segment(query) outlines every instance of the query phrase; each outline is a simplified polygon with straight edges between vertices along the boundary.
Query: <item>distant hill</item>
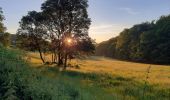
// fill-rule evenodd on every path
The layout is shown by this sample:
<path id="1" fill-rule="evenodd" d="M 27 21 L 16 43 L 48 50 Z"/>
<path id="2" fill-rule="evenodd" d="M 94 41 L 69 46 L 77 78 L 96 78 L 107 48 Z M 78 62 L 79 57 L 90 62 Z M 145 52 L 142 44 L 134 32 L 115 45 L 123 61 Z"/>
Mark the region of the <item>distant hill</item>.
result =
<path id="1" fill-rule="evenodd" d="M 166 64 L 170 64 L 170 15 L 168 16 L 164 16 L 160 17 L 160 19 L 156 21 L 142 23 L 137 25 L 135 25 L 131 28 L 127 29 L 125 29 L 121 32 L 119 36 L 109 39 L 111 40 L 105 41 L 97 45 L 96 50 L 96 55 L 110 57 L 119 59 L 135 61 L 151 63 L 157 63 Z"/>

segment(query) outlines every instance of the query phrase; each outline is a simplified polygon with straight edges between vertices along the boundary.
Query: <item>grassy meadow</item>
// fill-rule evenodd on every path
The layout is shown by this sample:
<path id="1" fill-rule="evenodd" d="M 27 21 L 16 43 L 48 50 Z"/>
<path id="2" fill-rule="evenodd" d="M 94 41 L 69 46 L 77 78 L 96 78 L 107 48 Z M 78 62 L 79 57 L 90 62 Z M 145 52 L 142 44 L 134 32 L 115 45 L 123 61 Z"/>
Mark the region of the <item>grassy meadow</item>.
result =
<path id="1" fill-rule="evenodd" d="M 63 82 L 72 86 L 78 91 L 78 99 L 87 100 L 169 100 L 170 96 L 170 66 L 162 65 L 155 65 L 138 63 L 122 61 L 107 58 L 101 57 L 97 57 L 93 56 L 79 59 L 76 59 L 68 62 L 72 65 L 68 67 L 66 71 L 59 71 L 60 67 L 56 66 L 52 66 L 42 65 L 39 57 L 37 53 L 28 53 L 27 55 L 30 59 L 29 63 L 30 62 L 33 68 L 39 70 L 42 75 L 50 78 L 54 81 L 62 80 Z M 50 55 L 46 55 L 46 60 L 50 61 Z"/>
<path id="2" fill-rule="evenodd" d="M 151 65 L 147 64 L 143 64 L 121 61 L 100 57 L 88 57 L 74 60 L 70 62 L 72 66 L 68 67 L 66 71 L 60 71 L 60 67 L 53 65 L 43 65 L 37 53 L 28 53 L 24 51 L 15 50 L 11 49 L 7 49 L 1 48 L 0 51 L 1 56 L 0 59 L 0 95 L 0 100 L 169 100 L 170 96 L 170 67 L 161 65 Z M 51 58 L 48 54 L 46 60 Z"/>
<path id="3" fill-rule="evenodd" d="M 90 56 L 92 57 L 81 58 L 83 59 L 75 59 L 68 62 L 74 66 L 72 67 L 67 68 L 68 70 L 80 72 L 85 73 L 94 73 L 105 74 L 109 74 L 114 76 L 116 75 L 134 79 L 134 80 L 141 81 L 141 82 L 146 80 L 147 75 L 148 73 L 148 82 L 151 84 L 158 84 L 166 87 L 169 86 L 170 88 L 170 66 L 168 65 L 162 65 L 146 64 L 130 62 L 122 61 L 117 60 L 103 57 Z M 42 61 L 41 61 L 38 54 L 36 53 L 28 53 L 28 56 L 31 58 L 30 61 L 35 67 L 40 66 Z M 47 61 L 50 61 L 50 55 L 47 55 L 46 58 Z M 149 71 L 149 74 L 148 72 L 148 68 L 151 67 Z M 79 68 L 76 68 L 77 64 Z M 56 66 L 51 66 L 54 67 Z"/>

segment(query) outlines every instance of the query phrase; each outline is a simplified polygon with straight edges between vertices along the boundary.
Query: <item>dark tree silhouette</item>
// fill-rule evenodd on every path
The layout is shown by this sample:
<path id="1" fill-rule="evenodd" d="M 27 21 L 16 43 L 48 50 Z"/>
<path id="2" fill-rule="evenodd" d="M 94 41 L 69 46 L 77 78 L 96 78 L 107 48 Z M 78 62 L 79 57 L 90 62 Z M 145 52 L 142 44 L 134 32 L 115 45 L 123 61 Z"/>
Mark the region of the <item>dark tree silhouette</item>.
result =
<path id="1" fill-rule="evenodd" d="M 34 11 L 30 11 L 32 12 L 29 12 L 27 16 L 24 16 L 21 20 L 20 25 L 20 29 L 18 29 L 17 36 L 18 34 L 18 39 L 20 39 L 21 44 L 20 42 L 22 48 L 25 47 L 30 50 L 38 50 L 38 51 L 40 55 L 40 57 L 43 63 L 45 63 L 45 62 L 44 58 L 43 60 L 42 49 L 44 47 L 43 43 L 44 44 L 47 42 L 46 39 L 45 33 L 46 35 L 47 31 L 43 26 L 43 24 L 42 24 L 44 19 L 43 18 L 42 14 L 38 12 Z"/>
<path id="2" fill-rule="evenodd" d="M 56 46 L 52 46 L 56 48 L 55 52 L 59 53 L 58 54 L 58 65 L 63 64 L 63 59 L 65 68 L 67 64 L 68 53 L 69 51 L 70 53 L 69 48 L 72 48 L 67 45 L 67 40 L 65 39 L 72 39 L 75 41 L 80 41 L 86 38 L 89 38 L 88 34 L 88 30 L 91 22 L 89 17 L 88 16 L 87 11 L 88 3 L 87 5 L 87 0 L 47 0 L 46 2 L 42 4 L 42 8 L 44 15 L 46 15 L 47 22 L 46 27 L 48 28 L 49 32 L 49 34 L 51 41 L 54 41 Z M 74 45 L 73 43 L 72 45 Z"/>
<path id="3" fill-rule="evenodd" d="M 90 54 L 90 52 L 94 52 L 95 47 L 94 46 L 94 41 L 89 37 L 88 32 L 89 27 L 91 23 L 91 21 L 89 17 L 88 18 L 87 7 L 88 7 L 87 0 L 48 0 L 43 3 L 41 8 L 43 12 L 39 12 L 33 11 L 28 13 L 28 15 L 23 17 L 20 23 L 20 28 L 18 31 L 18 43 L 22 45 L 24 45 L 34 50 L 35 49 L 39 51 L 42 61 L 45 62 L 43 59 L 42 55 L 42 51 L 43 47 L 47 47 L 49 52 L 50 50 L 52 54 L 52 62 L 56 62 L 56 59 L 59 66 L 60 65 L 64 65 L 64 69 L 66 69 L 67 65 L 67 59 L 71 56 L 75 56 L 79 54 L 81 55 L 86 54 Z M 48 41 L 48 46 L 42 46 L 43 42 L 46 42 L 44 41 Z M 21 41 L 25 41 L 25 43 L 21 43 Z"/>
<path id="4" fill-rule="evenodd" d="M 5 18 L 4 19 L 2 8 L 0 6 L 0 33 L 4 33 L 6 29 L 4 26 L 3 21 Z"/>

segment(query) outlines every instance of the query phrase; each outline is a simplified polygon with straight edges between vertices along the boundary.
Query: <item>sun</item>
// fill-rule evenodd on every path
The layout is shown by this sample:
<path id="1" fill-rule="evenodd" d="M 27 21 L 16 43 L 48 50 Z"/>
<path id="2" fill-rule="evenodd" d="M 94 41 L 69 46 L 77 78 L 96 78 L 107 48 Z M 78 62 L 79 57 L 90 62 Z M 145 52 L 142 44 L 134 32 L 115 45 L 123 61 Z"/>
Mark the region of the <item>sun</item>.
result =
<path id="1" fill-rule="evenodd" d="M 72 39 L 70 38 L 66 38 L 65 42 L 66 42 L 67 45 L 71 45 L 72 43 Z"/>
<path id="2" fill-rule="evenodd" d="M 67 39 L 67 41 L 69 44 L 73 41 L 71 39 Z"/>

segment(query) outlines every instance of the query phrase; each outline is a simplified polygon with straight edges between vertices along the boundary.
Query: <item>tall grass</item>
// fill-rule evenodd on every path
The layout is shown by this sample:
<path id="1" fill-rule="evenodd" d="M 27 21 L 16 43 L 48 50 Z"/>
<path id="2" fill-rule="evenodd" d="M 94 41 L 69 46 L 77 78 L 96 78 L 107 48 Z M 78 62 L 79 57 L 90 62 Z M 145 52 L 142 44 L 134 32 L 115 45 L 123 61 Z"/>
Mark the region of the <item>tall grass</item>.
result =
<path id="1" fill-rule="evenodd" d="M 46 67 L 45 69 L 44 66 L 42 70 L 40 67 L 42 73 L 47 76 L 52 78 L 57 81 L 56 77 L 62 78 L 66 83 L 71 83 L 75 85 L 76 83 L 76 88 L 78 88 L 80 96 L 84 98 L 89 98 L 87 99 L 82 99 L 85 100 L 169 100 L 170 96 L 170 89 L 164 89 L 160 87 L 157 85 L 150 85 L 149 83 L 145 84 L 145 82 L 140 82 L 136 81 L 132 78 L 128 78 L 124 76 L 113 76 L 108 74 L 88 73 L 84 73 L 72 71 L 70 71 L 58 72 L 60 71 L 56 68 Z M 88 93 L 91 95 L 83 95 L 86 94 Z M 83 88 L 83 92 L 82 90 Z"/>
<path id="2" fill-rule="evenodd" d="M 151 84 L 144 85 L 144 83 L 136 81 L 132 78 L 128 78 L 125 76 L 116 76 L 118 75 L 113 76 L 108 74 L 90 73 L 84 73 L 72 71 L 66 71 L 60 72 L 58 68 L 54 67 L 44 66 L 45 65 L 35 68 L 33 68 L 22 59 L 23 55 L 20 51 L 1 48 L 0 51 L 0 100 L 169 100 L 170 96 L 170 89 L 164 89 L 156 85 L 149 85 Z"/>
<path id="3" fill-rule="evenodd" d="M 29 66 L 25 61 L 20 58 L 22 58 L 22 54 L 18 51 L 1 48 L 0 51 L 1 58 L 0 59 L 0 100 L 58 100 L 56 99 L 60 100 L 73 99 L 77 98 L 78 94 L 78 92 L 74 87 L 64 83 L 62 81 L 56 80 L 54 81 L 48 77 L 43 76 L 39 71 L 32 69 Z"/>

